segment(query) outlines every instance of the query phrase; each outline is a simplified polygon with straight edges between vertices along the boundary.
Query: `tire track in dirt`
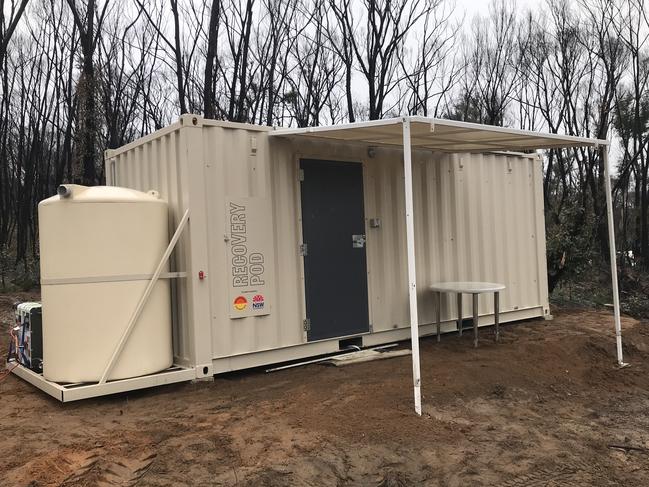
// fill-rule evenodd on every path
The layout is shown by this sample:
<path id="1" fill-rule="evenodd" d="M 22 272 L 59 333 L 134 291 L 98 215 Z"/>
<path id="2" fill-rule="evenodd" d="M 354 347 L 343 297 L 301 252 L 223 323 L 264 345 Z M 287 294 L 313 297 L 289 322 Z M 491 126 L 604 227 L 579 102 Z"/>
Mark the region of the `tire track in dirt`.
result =
<path id="1" fill-rule="evenodd" d="M 144 477 L 158 455 L 150 448 L 141 449 L 134 455 L 128 455 L 128 452 L 110 453 L 96 448 L 89 450 L 70 448 L 62 448 L 36 457 L 30 461 L 15 468 L 5 473 L 0 481 L 0 485 L 18 485 L 63 486 L 68 487 L 82 485 L 101 487 L 120 486 L 134 486 Z"/>
<path id="2" fill-rule="evenodd" d="M 84 461 L 73 466 L 73 470 L 70 474 L 60 485 L 67 487 L 77 485 L 94 485 L 98 487 L 123 486 L 129 487 L 136 485 L 146 474 L 158 454 L 146 451 L 135 457 L 111 457 L 110 459 L 100 456 L 98 452 L 92 452 Z"/>
<path id="3" fill-rule="evenodd" d="M 594 485 L 597 481 L 597 485 L 608 484 L 606 480 L 606 476 L 594 469 L 592 465 L 584 463 L 571 461 L 564 464 L 537 468 L 530 472 L 501 483 L 500 487 L 572 487 L 578 485 Z"/>

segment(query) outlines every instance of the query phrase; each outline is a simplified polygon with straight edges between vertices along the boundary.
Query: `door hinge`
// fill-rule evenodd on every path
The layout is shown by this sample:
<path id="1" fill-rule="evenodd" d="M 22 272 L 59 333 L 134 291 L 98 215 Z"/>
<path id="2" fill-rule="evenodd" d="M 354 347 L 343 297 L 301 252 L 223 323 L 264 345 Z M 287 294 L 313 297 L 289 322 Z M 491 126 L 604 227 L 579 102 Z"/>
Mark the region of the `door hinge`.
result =
<path id="1" fill-rule="evenodd" d="M 299 245 L 299 252 L 300 256 L 307 256 L 308 254 L 308 247 L 306 243 L 303 243 Z"/>
<path id="2" fill-rule="evenodd" d="M 303 327 L 305 331 L 310 331 L 311 327 L 311 322 L 309 318 L 305 318 L 303 321 Z"/>
<path id="3" fill-rule="evenodd" d="M 298 174 L 298 180 L 300 181 L 304 181 L 304 171 L 303 169 L 299 169 Z"/>

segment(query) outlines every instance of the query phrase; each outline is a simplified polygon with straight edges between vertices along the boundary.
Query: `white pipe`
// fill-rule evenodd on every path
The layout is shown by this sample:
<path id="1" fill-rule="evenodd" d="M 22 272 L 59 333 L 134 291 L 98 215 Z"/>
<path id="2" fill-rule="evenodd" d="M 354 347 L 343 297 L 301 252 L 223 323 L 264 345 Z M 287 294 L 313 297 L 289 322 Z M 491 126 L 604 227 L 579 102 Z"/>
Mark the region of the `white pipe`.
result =
<path id="1" fill-rule="evenodd" d="M 175 232 L 158 265 L 154 273 L 136 307 L 109 361 L 106 366 L 98 384 L 104 384 L 112 370 L 117 359 L 121 353 L 149 297 L 163 270 L 165 265 L 177 243 L 188 220 L 190 210 L 186 210 Z"/>
<path id="2" fill-rule="evenodd" d="M 609 245 L 611 272 L 612 287 L 614 306 L 614 312 L 615 330 L 617 353 L 617 359 L 619 366 L 625 366 L 623 359 L 622 340 L 620 314 L 620 309 L 616 257 L 615 232 L 610 175 L 610 170 L 608 158 L 608 146 L 605 146 L 600 149 L 604 165 L 605 177 L 605 185 L 607 212 Z"/>
<path id="3" fill-rule="evenodd" d="M 266 373 L 269 373 L 298 367 L 306 365 L 318 363 L 349 356 L 359 353 L 359 352 L 363 350 L 358 347 L 360 349 L 358 351 L 342 353 L 338 352 L 332 354 L 325 357 L 300 362 L 282 366 L 270 368 L 265 370 Z M 398 344 L 396 343 L 381 346 L 373 347 L 365 350 L 378 351 L 396 347 Z"/>
<path id="4" fill-rule="evenodd" d="M 422 415 L 421 396 L 421 384 L 418 317 L 416 279 L 414 222 L 413 213 L 414 209 L 411 152 L 410 121 L 409 117 L 404 117 L 402 122 L 404 175 L 405 189 L 406 233 L 408 274 L 409 286 L 408 285 L 409 299 L 413 376 L 415 413 Z"/>

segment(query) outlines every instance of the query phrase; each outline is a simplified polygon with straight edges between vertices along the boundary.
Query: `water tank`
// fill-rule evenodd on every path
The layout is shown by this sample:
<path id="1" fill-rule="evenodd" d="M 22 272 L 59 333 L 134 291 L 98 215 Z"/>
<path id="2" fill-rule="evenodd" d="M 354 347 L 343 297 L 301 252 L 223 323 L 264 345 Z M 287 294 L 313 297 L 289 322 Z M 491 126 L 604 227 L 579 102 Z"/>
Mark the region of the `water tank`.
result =
<path id="1" fill-rule="evenodd" d="M 58 195 L 41 201 L 38 208 L 40 240 L 41 287 L 43 311 L 43 374 L 46 379 L 61 383 L 94 382 L 99 380 L 132 314 L 168 244 L 168 207 L 156 192 L 145 193 L 120 187 L 65 185 L 59 188 Z M 169 367 L 172 363 L 171 306 L 168 279 L 160 279 L 155 286 L 131 334 L 108 379 L 122 379 L 153 373 Z"/>

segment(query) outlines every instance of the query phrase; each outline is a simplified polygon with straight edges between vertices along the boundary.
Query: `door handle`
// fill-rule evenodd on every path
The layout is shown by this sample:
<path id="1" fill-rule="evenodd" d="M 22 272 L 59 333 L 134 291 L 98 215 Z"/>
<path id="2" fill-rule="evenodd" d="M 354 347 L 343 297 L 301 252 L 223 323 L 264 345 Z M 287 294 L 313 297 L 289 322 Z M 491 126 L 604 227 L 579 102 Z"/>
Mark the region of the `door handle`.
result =
<path id="1" fill-rule="evenodd" d="M 366 235 L 362 234 L 354 234 L 356 235 L 352 235 L 352 244 L 353 248 L 363 248 L 365 247 L 366 239 Z"/>

